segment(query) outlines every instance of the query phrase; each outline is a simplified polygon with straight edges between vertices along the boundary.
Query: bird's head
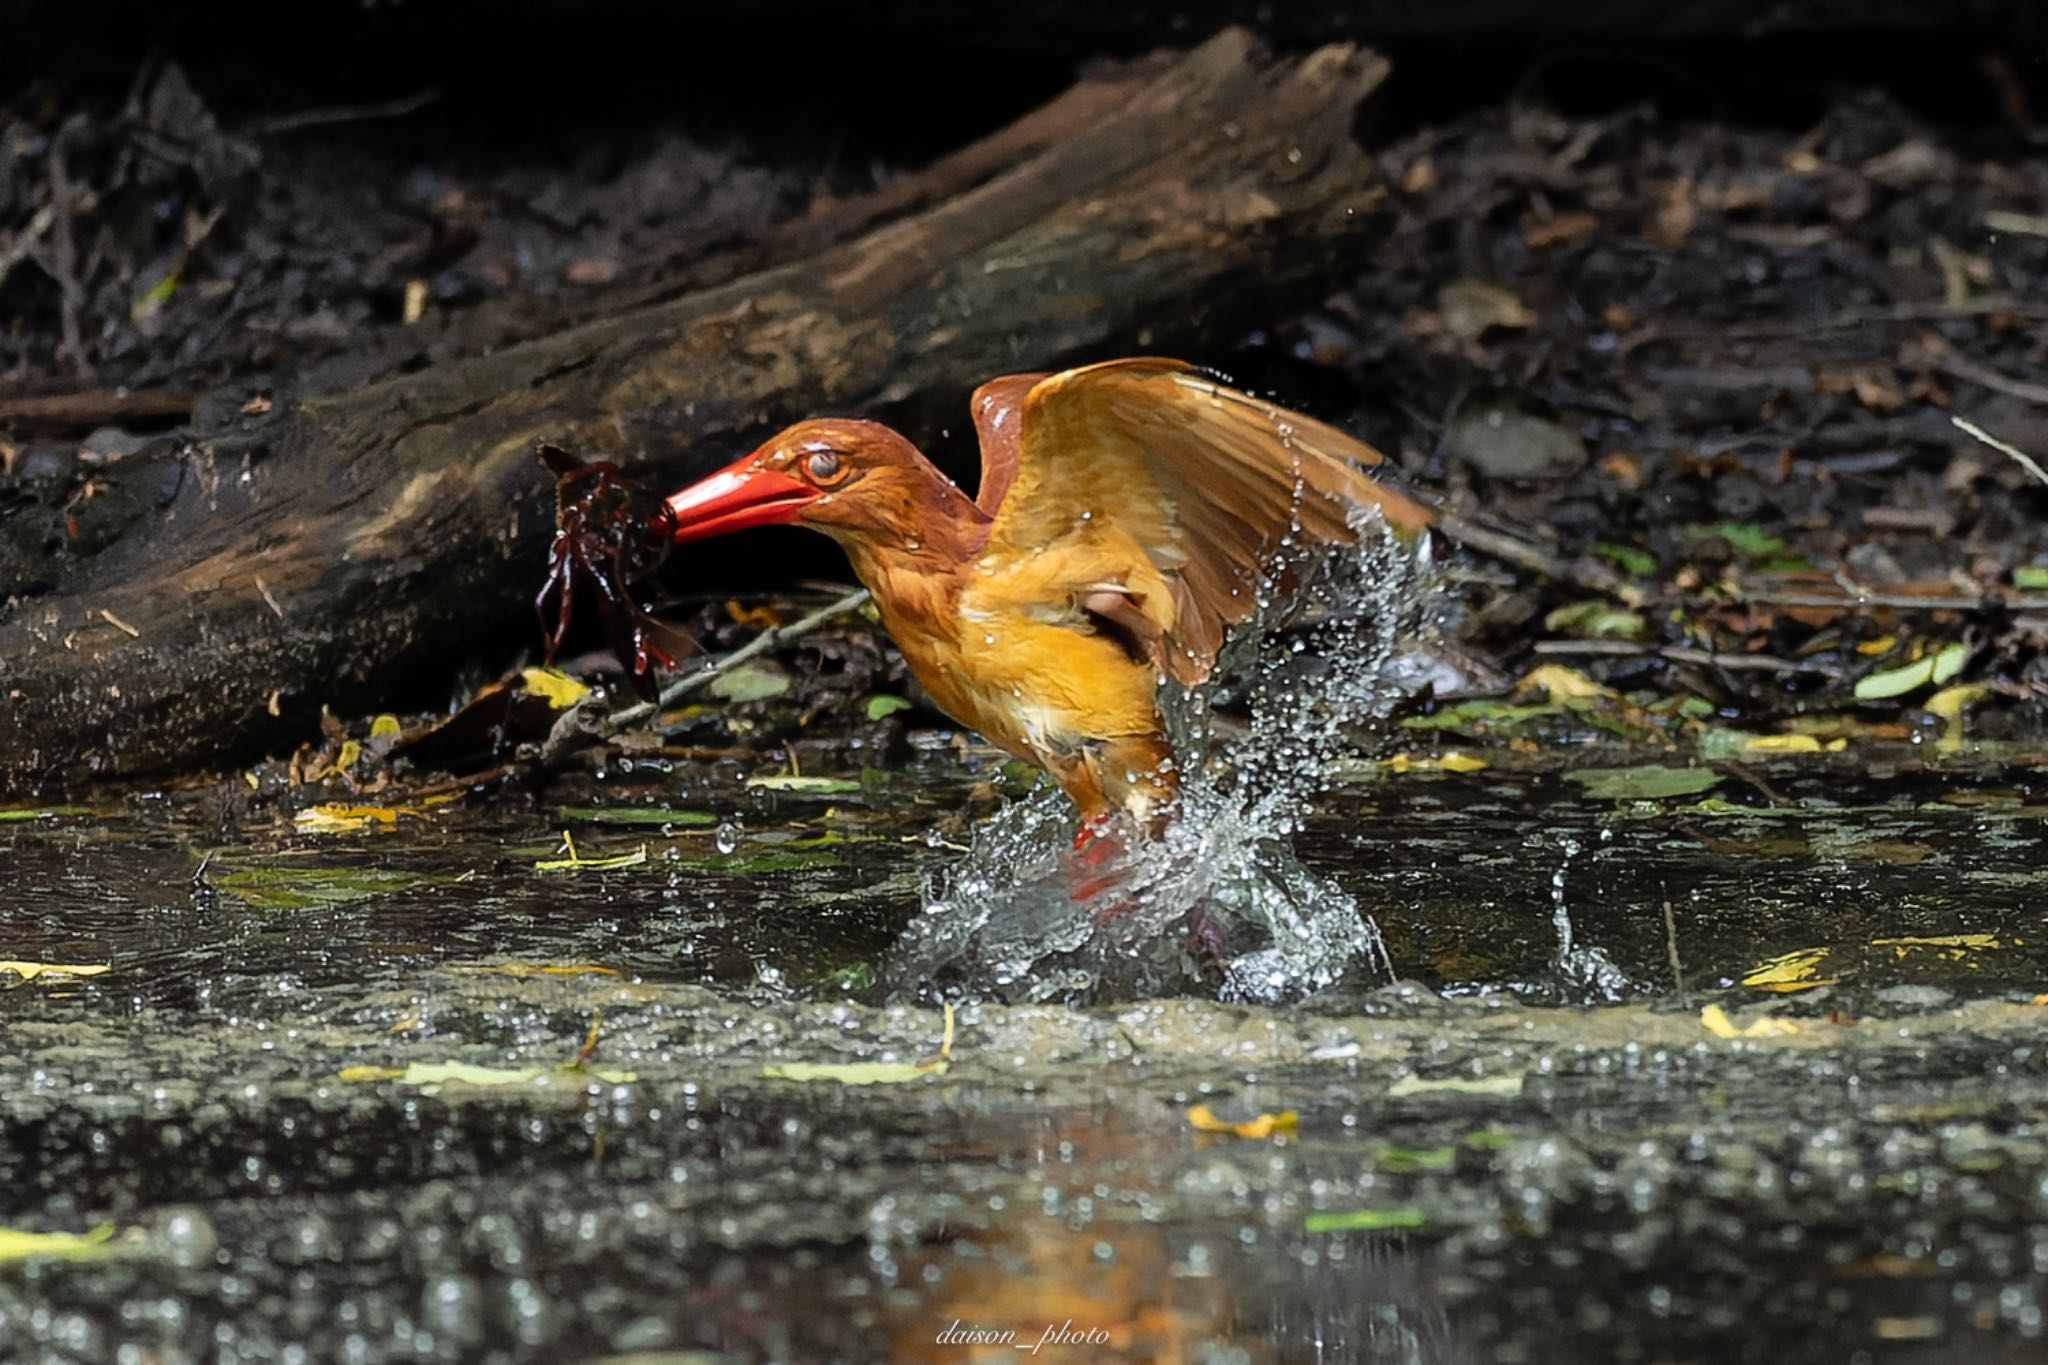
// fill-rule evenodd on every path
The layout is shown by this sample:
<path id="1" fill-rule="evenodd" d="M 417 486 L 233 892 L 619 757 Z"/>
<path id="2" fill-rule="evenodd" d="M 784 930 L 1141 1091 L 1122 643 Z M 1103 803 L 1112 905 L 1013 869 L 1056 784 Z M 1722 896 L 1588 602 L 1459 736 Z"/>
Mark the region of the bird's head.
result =
<path id="1" fill-rule="evenodd" d="M 747 456 L 666 498 L 665 503 L 674 540 L 688 541 L 759 526 L 790 524 L 810 526 L 841 540 L 907 534 L 916 527 L 922 504 L 922 486 L 935 472 L 910 442 L 884 425 L 860 420 L 816 419 L 790 426 Z"/>

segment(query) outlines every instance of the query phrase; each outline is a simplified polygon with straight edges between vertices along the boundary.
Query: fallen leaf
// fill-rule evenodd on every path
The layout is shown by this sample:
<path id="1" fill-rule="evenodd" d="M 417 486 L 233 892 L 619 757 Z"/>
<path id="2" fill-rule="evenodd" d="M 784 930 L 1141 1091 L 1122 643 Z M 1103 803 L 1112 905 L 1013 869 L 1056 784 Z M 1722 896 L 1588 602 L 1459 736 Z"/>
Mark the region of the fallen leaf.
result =
<path id="1" fill-rule="evenodd" d="M 556 669 L 546 668 L 525 668 L 521 674 L 524 691 L 529 695 L 545 699 L 553 710 L 567 709 L 589 693 L 590 688 Z"/>
<path id="2" fill-rule="evenodd" d="M 1487 769 L 1489 765 L 1487 760 L 1451 749 L 1438 756 L 1417 755 L 1404 751 L 1382 761 L 1382 766 L 1397 775 L 1415 771 L 1441 770 L 1456 773 L 1465 773 Z"/>
<path id="3" fill-rule="evenodd" d="M 1827 946 L 1794 950 L 1770 959 L 1754 968 L 1741 978 L 1741 984 L 1747 987 L 1781 993 L 1795 992 L 1836 984 L 1839 978 L 1822 978 L 1817 973 L 1832 951 Z"/>
<path id="4" fill-rule="evenodd" d="M 1547 614 L 1543 622 L 1544 628 L 1580 639 L 1597 639 L 1612 638 L 1628 640 L 1641 639 L 1647 632 L 1648 626 L 1641 616 L 1600 600 L 1590 600 L 1560 607 Z"/>
<path id="5" fill-rule="evenodd" d="M 111 971 L 110 964 L 63 964 L 5 960 L 0 960 L 0 972 L 8 972 L 19 976 L 23 982 L 32 981 L 42 976 L 51 975 L 74 977 L 87 977 L 99 975 Z"/>
<path id="6" fill-rule="evenodd" d="M 1208 1104 L 1199 1104 L 1186 1109 L 1185 1116 L 1192 1127 L 1203 1133 L 1222 1133 L 1249 1139 L 1265 1139 L 1277 1133 L 1296 1131 L 1298 1125 L 1298 1111 L 1292 1110 L 1260 1114 L 1248 1119 L 1236 1121 L 1219 1118 Z"/>
<path id="7" fill-rule="evenodd" d="M 1361 1210 L 1307 1214 L 1304 1220 L 1304 1230 L 1311 1234 L 1345 1231 L 1378 1231 L 1419 1229 L 1427 1224 L 1427 1216 L 1421 1208 L 1395 1208 L 1378 1210 Z"/>
<path id="8" fill-rule="evenodd" d="M 452 974 L 471 975 L 500 975 L 516 977 L 599 975 L 618 977 L 625 975 L 620 969 L 589 963 L 552 964 L 510 961 L 492 964 L 447 965 L 442 969 Z"/>
<path id="9" fill-rule="evenodd" d="M 770 699 L 786 694 L 792 686 L 791 676 L 778 665 L 765 661 L 755 661 L 717 670 L 705 690 L 713 696 L 726 702 L 743 703 Z"/>
<path id="10" fill-rule="evenodd" d="M 1395 1081 L 1385 1092 L 1387 1099 L 1429 1094 L 1466 1094 L 1496 1096 L 1513 1096 L 1521 1094 L 1524 1078 L 1520 1075 L 1479 1078 L 1450 1078 L 1426 1079 L 1410 1073 Z"/>
<path id="11" fill-rule="evenodd" d="M 446 1084 L 453 1083 L 486 1088 L 570 1081 L 578 1083 L 593 1080 L 608 1084 L 626 1084 L 638 1080 L 634 1072 L 608 1071 L 565 1065 L 524 1068 L 498 1068 L 449 1062 L 445 1063 L 413 1063 L 401 1068 L 370 1065 L 347 1066 L 337 1073 L 337 1078 L 348 1083 L 390 1082 L 420 1087 L 429 1094 Z"/>
<path id="12" fill-rule="evenodd" d="M 1570 700 L 1615 697 L 1614 693 L 1580 672 L 1562 665 L 1546 664 L 1532 669 L 1516 682 L 1512 690 L 1515 695 L 1540 690 L 1546 692 L 1552 701 L 1559 702 Z"/>
<path id="13" fill-rule="evenodd" d="M 83 1233 L 36 1233 L 0 1227 L 0 1264 L 11 1264 L 39 1257 L 46 1257 L 72 1262 L 102 1261 L 119 1254 L 120 1248 L 113 1243 L 114 1225 L 104 1222 Z"/>
<path id="14" fill-rule="evenodd" d="M 1960 643 L 1952 643 L 1933 655 L 1897 668 L 1873 673 L 1859 680 L 1854 686 L 1853 695 L 1860 701 L 1883 700 L 1903 695 L 1930 683 L 1939 684 L 1950 680 L 1959 674 L 1967 660 L 1967 647 Z"/>
<path id="15" fill-rule="evenodd" d="M 763 1078 L 809 1083 L 830 1082 L 847 1085 L 897 1084 L 944 1074 L 949 1068 L 954 1035 L 954 1008 L 950 1003 L 943 1006 L 943 1031 L 939 1053 L 936 1058 L 914 1063 L 773 1063 L 762 1068 Z"/>
<path id="16" fill-rule="evenodd" d="M 1821 741 L 1812 734 L 1766 734 L 1747 736 L 1741 744 L 1744 753 L 1807 753 L 1820 752 L 1824 749 Z"/>
<path id="17" fill-rule="evenodd" d="M 256 865 L 218 869 L 208 874 L 207 885 L 258 909 L 294 910 L 350 904 L 400 891 L 425 879 L 419 874 L 395 869 L 371 867 L 319 867 L 288 862 L 271 865 Z"/>
<path id="18" fill-rule="evenodd" d="M 1720 1004 L 1711 1004 L 1702 1009 L 1700 1017 L 1702 1026 L 1714 1036 L 1725 1039 L 1782 1037 L 1804 1033 L 1804 1027 L 1795 1021 L 1767 1016 L 1760 1017 L 1745 1025 L 1737 1026 Z"/>
<path id="19" fill-rule="evenodd" d="M 859 792 L 862 786 L 857 780 L 785 773 L 753 776 L 746 780 L 745 786 L 774 791 L 814 794 L 847 794 Z"/>
<path id="20" fill-rule="evenodd" d="M 38 806 L 0 809 L 0 823 L 11 822 L 55 819 L 60 817 L 92 814 L 90 808 L 79 806 Z"/>
<path id="21" fill-rule="evenodd" d="M 608 870 L 643 864 L 648 861 L 648 852 L 645 843 L 632 853 L 592 858 L 586 858 L 579 853 L 570 834 L 565 830 L 561 838 L 569 856 L 565 858 L 538 860 L 533 865 L 536 872 L 571 872 Z"/>
<path id="22" fill-rule="evenodd" d="M 866 716 L 869 721 L 878 721 L 890 715 L 910 708 L 911 704 L 907 699 L 892 695 L 878 695 L 869 699 L 865 709 Z"/>
<path id="23" fill-rule="evenodd" d="M 559 808 L 556 813 L 562 819 L 612 825 L 637 826 L 708 827 L 719 823 L 719 817 L 710 812 L 684 808 L 652 807 L 606 807 L 573 806 Z"/>
<path id="24" fill-rule="evenodd" d="M 1449 1146 L 1421 1149 L 1389 1145 L 1378 1148 L 1374 1154 L 1374 1163 L 1389 1174 L 1410 1174 L 1426 1172 L 1447 1172 L 1456 1168 L 1457 1148 Z"/>
<path id="25" fill-rule="evenodd" d="M 1722 780 L 1721 774 L 1710 768 L 1682 768 L 1654 765 L 1632 767 L 1575 769 L 1564 774 L 1568 780 L 1580 785 L 1588 799 L 1651 800 L 1696 795 L 1711 789 Z"/>
<path id="26" fill-rule="evenodd" d="M 456 800 L 452 794 L 425 798 L 418 802 L 394 807 L 324 803 L 301 810 L 294 816 L 294 823 L 300 833 L 315 834 L 353 833 L 374 827 L 392 828 L 400 816 L 422 818 L 433 808 Z"/>

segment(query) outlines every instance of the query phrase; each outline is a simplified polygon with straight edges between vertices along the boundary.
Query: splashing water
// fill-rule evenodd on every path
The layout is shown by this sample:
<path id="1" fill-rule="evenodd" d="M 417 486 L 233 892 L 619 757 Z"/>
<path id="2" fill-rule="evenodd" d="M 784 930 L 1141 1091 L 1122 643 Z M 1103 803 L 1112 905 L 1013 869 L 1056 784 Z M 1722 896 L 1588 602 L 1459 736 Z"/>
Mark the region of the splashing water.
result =
<path id="1" fill-rule="evenodd" d="M 1231 640 L 1210 681 L 1193 690 L 1165 684 L 1160 707 L 1182 769 L 1178 816 L 1158 840 L 1129 831 L 1098 842 L 1084 854 L 1068 853 L 1075 817 L 1063 794 L 1049 788 L 1010 805 L 979 828 L 963 861 L 926 883 L 923 911 L 899 943 L 888 977 L 913 994 L 1079 1001 L 1175 990 L 1214 990 L 1231 999 L 1276 1002 L 1321 989 L 1384 958 L 1376 928 L 1348 892 L 1299 863 L 1290 842 L 1333 761 L 1350 751 L 1359 725 L 1384 716 L 1399 694 L 1390 670 L 1401 636 L 1420 627 L 1430 556 L 1391 537 L 1374 515 L 1356 545 L 1296 555 L 1261 588 L 1258 613 Z"/>
<path id="2" fill-rule="evenodd" d="M 1561 840 L 1562 858 L 1551 879 L 1552 919 L 1559 940 L 1555 965 L 1567 984 L 1589 994 L 1591 998 L 1612 1001 L 1621 1000 L 1634 986 L 1624 969 L 1600 948 L 1576 945 L 1565 889 L 1571 862 L 1584 849 L 1576 839 L 1566 837 Z M 1603 838 L 1609 837 L 1612 831 L 1603 831 Z"/>

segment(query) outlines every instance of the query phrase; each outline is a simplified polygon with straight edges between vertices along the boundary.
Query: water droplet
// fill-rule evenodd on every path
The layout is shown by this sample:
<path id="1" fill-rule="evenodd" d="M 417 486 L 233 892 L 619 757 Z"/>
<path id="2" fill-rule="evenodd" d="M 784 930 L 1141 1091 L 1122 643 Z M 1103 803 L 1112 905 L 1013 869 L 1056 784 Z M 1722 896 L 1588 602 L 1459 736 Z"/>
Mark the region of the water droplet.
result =
<path id="1" fill-rule="evenodd" d="M 743 832 L 737 821 L 721 821 L 714 831 L 714 846 L 720 854 L 729 856 L 736 852 L 740 846 L 743 836 Z"/>

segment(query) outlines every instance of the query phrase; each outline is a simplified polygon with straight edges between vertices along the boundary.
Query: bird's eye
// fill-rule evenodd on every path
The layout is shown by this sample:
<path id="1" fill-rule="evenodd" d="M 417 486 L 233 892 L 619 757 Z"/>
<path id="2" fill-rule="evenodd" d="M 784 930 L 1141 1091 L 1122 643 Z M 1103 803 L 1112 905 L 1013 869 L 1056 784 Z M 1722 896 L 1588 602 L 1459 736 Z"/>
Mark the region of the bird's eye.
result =
<path id="1" fill-rule="evenodd" d="M 836 452 L 829 450 L 812 451 L 806 458 L 804 467 L 811 478 L 820 482 L 830 481 L 841 471 L 841 458 Z"/>

